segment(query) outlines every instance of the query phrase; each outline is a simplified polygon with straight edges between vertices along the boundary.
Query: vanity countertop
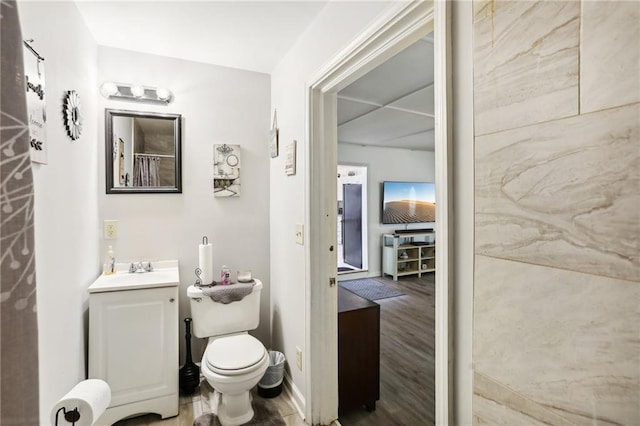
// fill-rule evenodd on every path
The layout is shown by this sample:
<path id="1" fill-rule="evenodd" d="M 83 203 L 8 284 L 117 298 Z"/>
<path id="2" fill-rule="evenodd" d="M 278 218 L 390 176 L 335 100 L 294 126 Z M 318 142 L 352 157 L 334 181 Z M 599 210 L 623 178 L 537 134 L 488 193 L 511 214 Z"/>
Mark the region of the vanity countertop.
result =
<path id="1" fill-rule="evenodd" d="M 129 273 L 129 269 L 130 263 L 116 263 L 116 273 L 109 275 L 101 274 L 88 288 L 89 293 L 93 293 L 151 288 L 176 286 L 180 284 L 179 275 L 179 264 L 178 260 L 168 260 L 164 261 L 152 261 L 153 271 L 141 273 Z"/>

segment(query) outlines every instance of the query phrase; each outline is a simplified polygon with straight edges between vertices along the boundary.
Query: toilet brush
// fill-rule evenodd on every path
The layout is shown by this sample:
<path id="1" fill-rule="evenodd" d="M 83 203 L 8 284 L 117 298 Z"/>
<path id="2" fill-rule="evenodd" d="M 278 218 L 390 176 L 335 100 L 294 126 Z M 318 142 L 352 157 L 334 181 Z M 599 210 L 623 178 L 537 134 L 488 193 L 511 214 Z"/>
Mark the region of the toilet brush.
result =
<path id="1" fill-rule="evenodd" d="M 192 361 L 191 346 L 191 326 L 192 318 L 186 318 L 184 319 L 186 330 L 185 338 L 186 342 L 186 362 L 179 372 L 179 385 L 183 394 L 188 395 L 194 392 L 200 381 L 200 368 Z"/>

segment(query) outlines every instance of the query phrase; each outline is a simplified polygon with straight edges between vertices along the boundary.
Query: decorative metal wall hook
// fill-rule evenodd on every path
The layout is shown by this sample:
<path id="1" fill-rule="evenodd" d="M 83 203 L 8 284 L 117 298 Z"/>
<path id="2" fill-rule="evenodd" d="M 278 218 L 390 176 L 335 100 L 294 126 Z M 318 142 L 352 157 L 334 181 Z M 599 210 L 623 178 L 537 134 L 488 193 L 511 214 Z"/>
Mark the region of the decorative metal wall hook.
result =
<path id="1" fill-rule="evenodd" d="M 37 60 L 37 68 L 38 76 L 41 77 L 40 62 L 44 61 L 46 59 L 40 55 L 31 44 L 34 42 L 34 39 L 26 39 L 24 40 L 23 41 L 24 45 L 36 56 Z"/>

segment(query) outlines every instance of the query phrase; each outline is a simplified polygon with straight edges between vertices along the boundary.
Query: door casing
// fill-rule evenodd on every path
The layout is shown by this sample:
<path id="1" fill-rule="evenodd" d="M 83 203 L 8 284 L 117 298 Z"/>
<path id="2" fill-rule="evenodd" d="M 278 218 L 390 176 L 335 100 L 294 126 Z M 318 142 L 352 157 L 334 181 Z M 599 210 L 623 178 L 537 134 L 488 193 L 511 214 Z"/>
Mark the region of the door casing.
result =
<path id="1" fill-rule="evenodd" d="M 395 5 L 356 40 L 322 69 L 309 85 L 307 120 L 309 139 L 307 164 L 306 219 L 309 224 L 309 243 L 306 247 L 306 307 L 305 342 L 307 350 L 304 359 L 307 375 L 305 383 L 305 421 L 310 424 L 330 424 L 338 415 L 337 349 L 336 218 L 337 189 L 335 183 L 335 172 L 337 165 L 337 93 L 344 88 L 391 57 L 434 30 L 436 206 L 436 230 L 438 241 L 436 249 L 436 352 L 435 356 L 436 384 L 436 424 L 445 425 L 453 418 L 451 401 L 453 366 L 452 336 L 448 333 L 452 326 L 452 256 L 453 227 L 450 189 L 453 184 L 451 176 L 450 109 L 451 84 L 450 69 L 450 5 L 446 1 L 416 2 Z"/>

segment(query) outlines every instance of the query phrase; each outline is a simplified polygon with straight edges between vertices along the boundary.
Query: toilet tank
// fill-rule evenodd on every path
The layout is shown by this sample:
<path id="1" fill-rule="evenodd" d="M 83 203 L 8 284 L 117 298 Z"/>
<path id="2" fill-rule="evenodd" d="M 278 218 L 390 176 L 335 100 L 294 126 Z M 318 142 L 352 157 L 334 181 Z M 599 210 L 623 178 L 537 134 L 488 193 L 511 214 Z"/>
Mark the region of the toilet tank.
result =
<path id="1" fill-rule="evenodd" d="M 203 338 L 252 330 L 257 328 L 259 324 L 260 308 L 260 298 L 262 287 L 262 282 L 256 279 L 252 292 L 241 300 L 227 304 L 214 302 L 202 292 L 201 288 L 194 285 L 188 286 L 187 293 L 190 300 L 193 334 L 199 338 Z"/>

